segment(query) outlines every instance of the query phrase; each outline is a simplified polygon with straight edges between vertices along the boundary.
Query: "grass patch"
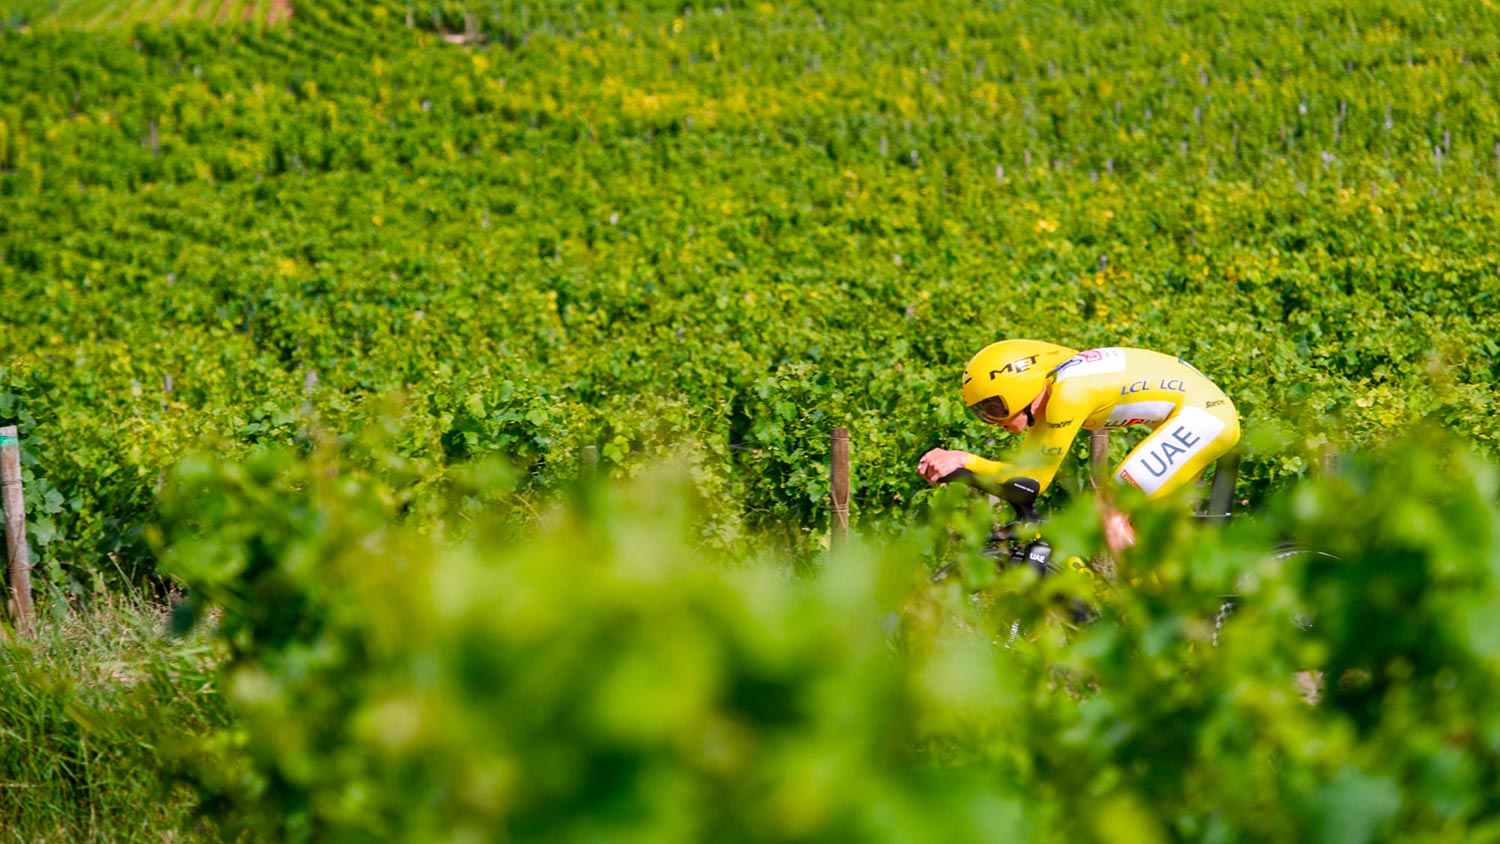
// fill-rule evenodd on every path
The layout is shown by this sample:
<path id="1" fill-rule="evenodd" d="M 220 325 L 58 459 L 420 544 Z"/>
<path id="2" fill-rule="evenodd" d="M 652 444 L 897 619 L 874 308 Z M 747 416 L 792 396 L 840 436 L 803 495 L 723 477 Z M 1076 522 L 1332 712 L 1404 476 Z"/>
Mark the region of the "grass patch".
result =
<path id="1" fill-rule="evenodd" d="M 167 608 L 140 599 L 116 597 L 56 613 L 34 640 L 23 640 L 9 630 L 0 630 L 0 841 L 191 841 L 202 837 L 191 830 L 194 799 L 188 791 L 174 786 L 166 749 L 223 722 L 226 716 L 213 678 L 217 651 L 201 637 L 171 638 Z"/>

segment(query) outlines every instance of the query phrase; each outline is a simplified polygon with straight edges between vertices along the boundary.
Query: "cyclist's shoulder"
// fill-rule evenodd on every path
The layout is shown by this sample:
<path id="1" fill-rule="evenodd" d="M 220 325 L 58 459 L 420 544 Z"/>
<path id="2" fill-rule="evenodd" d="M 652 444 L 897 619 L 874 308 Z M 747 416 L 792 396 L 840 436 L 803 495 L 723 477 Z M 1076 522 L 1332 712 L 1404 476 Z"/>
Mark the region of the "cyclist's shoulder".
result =
<path id="1" fill-rule="evenodd" d="M 1101 347 L 1081 351 L 1059 364 L 1049 374 L 1049 378 L 1059 384 L 1095 376 L 1124 372 L 1128 366 L 1128 349 L 1121 347 Z"/>
<path id="2" fill-rule="evenodd" d="M 1054 368 L 1050 374 L 1053 380 L 1058 383 L 1098 376 L 1125 376 L 1145 370 L 1165 367 L 1192 366 L 1177 355 L 1136 347 L 1112 346 L 1083 350 Z"/>
<path id="3" fill-rule="evenodd" d="M 1049 429 L 1072 427 L 1072 421 L 1085 419 L 1106 403 L 1118 384 L 1128 375 L 1127 367 L 1118 364 L 1124 359 L 1110 353 L 1092 358 L 1084 351 L 1071 366 L 1060 366 L 1050 374 L 1051 391 L 1045 413 L 1045 420 Z M 1111 350 L 1088 350 L 1093 351 L 1115 351 Z"/>

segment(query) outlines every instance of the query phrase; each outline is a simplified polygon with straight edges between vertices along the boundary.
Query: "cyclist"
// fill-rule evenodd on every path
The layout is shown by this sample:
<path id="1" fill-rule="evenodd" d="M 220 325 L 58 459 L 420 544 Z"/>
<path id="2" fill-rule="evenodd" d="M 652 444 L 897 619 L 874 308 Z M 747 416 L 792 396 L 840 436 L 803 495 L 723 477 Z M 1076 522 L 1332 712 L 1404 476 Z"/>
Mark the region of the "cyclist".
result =
<path id="1" fill-rule="evenodd" d="M 996 485 L 1015 478 L 1032 478 L 1042 490 L 1052 481 L 1078 431 L 1146 425 L 1154 431 L 1132 450 L 1114 474 L 1115 480 L 1141 488 L 1152 499 L 1164 497 L 1188 484 L 1239 440 L 1240 429 L 1237 412 L 1227 396 L 1201 373 L 1180 358 L 1148 350 L 1114 347 L 1077 351 L 1042 341 L 1011 339 L 986 346 L 970 360 L 963 373 L 962 394 L 966 407 L 981 420 L 1025 436 L 1014 462 L 997 462 L 962 451 L 934 448 L 920 458 L 918 472 L 935 484 L 965 469 L 985 485 Z M 1134 533 L 1126 516 L 1105 503 L 1104 530 L 1107 543 L 1116 553 L 1134 542 Z"/>

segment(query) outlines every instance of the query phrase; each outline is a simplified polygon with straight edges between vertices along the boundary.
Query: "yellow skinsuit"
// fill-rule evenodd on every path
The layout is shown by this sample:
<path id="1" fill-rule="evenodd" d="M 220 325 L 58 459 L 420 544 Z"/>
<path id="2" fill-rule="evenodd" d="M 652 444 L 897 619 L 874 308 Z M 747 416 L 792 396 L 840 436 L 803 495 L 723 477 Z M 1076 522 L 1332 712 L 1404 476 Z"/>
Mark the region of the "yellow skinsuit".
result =
<path id="1" fill-rule="evenodd" d="M 1120 348 L 1102 348 L 1083 351 L 1054 368 L 1046 378 L 1052 394 L 1026 434 L 1015 462 L 1004 463 L 970 455 L 964 467 L 987 481 L 998 483 L 1017 477 L 1034 478 L 1044 490 L 1052 480 L 1079 429 L 1119 428 L 1134 425 L 1148 425 L 1154 432 L 1133 449 L 1114 474 L 1116 479 L 1140 487 L 1151 498 L 1163 497 L 1189 483 L 1238 441 L 1240 430 L 1237 412 L 1228 397 L 1196 369 L 1179 358 L 1147 350 Z"/>

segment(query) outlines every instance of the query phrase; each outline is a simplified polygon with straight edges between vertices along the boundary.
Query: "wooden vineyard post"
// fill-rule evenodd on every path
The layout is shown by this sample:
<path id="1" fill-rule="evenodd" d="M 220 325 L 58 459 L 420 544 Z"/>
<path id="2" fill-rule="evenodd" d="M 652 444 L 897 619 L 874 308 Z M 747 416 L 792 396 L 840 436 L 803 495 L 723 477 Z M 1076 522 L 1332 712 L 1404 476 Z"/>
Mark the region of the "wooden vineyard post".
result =
<path id="1" fill-rule="evenodd" d="M 1332 442 L 1325 442 L 1320 446 L 1314 470 L 1316 476 L 1322 478 L 1329 478 L 1335 476 L 1338 459 L 1338 451 Z"/>
<path id="2" fill-rule="evenodd" d="M 599 459 L 599 451 L 596 445 L 586 445 L 581 450 L 578 457 L 579 482 L 590 483 L 596 479 Z"/>
<path id="3" fill-rule="evenodd" d="M 1090 440 L 1090 481 L 1095 490 L 1102 488 L 1106 480 L 1109 445 L 1109 431 L 1103 427 L 1092 432 Z"/>
<path id="4" fill-rule="evenodd" d="M 831 481 L 831 546 L 837 550 L 847 542 L 849 527 L 849 468 L 848 429 L 844 427 L 837 427 L 832 430 L 830 459 Z"/>
<path id="5" fill-rule="evenodd" d="M 25 532 L 25 517 L 17 426 L 0 427 L 0 498 L 3 504 L 9 566 L 8 570 L 9 608 L 18 630 L 24 634 L 31 633 L 33 609 L 31 593 L 29 552 Z"/>

